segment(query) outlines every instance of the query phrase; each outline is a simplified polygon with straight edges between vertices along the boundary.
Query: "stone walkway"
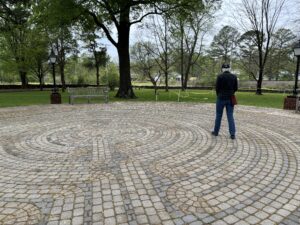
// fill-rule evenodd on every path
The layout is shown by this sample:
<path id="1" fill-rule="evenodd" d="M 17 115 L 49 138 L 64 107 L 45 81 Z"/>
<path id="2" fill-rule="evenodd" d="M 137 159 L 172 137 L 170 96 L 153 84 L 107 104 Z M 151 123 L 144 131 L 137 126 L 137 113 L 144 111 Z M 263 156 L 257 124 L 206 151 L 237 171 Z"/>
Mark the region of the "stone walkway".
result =
<path id="1" fill-rule="evenodd" d="M 154 103 L 130 103 L 126 102 L 105 104 L 36 106 L 0 109 L 0 224 L 6 225 L 37 224 L 41 225 L 122 224 L 138 225 L 143 224 L 210 224 L 215 225 L 236 224 L 240 225 L 253 224 L 277 224 L 288 225 L 300 225 L 300 115 L 287 111 L 240 106 L 236 108 L 237 140 L 230 140 L 225 119 L 219 137 L 210 136 L 214 118 L 214 104 Z"/>

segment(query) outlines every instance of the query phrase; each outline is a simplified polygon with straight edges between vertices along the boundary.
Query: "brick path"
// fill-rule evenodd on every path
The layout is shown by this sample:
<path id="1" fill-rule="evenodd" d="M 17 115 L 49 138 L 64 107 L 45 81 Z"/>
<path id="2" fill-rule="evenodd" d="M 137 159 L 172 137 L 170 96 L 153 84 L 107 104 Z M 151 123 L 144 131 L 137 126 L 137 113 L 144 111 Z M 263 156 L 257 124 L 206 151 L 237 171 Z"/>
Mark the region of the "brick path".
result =
<path id="1" fill-rule="evenodd" d="M 214 104 L 153 103 L 124 103 L 80 105 L 62 105 L 7 108 L 0 109 L 0 224 L 6 225 L 37 224 L 43 225 L 120 224 L 138 225 L 143 224 L 211 224 L 215 225 L 232 224 L 244 225 L 249 224 L 278 224 L 287 225 L 300 224 L 300 135 L 300 116 L 290 111 L 264 109 L 252 107 L 238 106 L 236 110 L 237 132 L 237 140 L 229 139 L 226 122 L 224 119 L 220 136 L 213 138 L 210 134 L 214 118 Z"/>

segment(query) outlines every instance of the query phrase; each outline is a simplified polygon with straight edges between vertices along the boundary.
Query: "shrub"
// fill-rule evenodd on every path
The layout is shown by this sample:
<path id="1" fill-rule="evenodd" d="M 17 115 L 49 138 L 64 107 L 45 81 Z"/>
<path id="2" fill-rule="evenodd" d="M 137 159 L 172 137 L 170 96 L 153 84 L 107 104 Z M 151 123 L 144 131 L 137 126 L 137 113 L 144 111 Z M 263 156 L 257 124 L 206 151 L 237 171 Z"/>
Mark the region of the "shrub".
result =
<path id="1" fill-rule="evenodd" d="M 107 70 L 106 75 L 105 75 L 101 77 L 102 83 L 105 83 L 103 84 L 108 85 L 109 89 L 112 91 L 117 87 L 119 86 L 119 77 L 118 68 L 113 64 L 111 64 L 107 66 Z"/>
<path id="2" fill-rule="evenodd" d="M 119 82 L 118 74 L 114 73 L 112 73 L 108 75 L 108 85 L 111 91 L 113 91 L 117 86 L 118 88 Z"/>
<path id="3" fill-rule="evenodd" d="M 83 76 L 79 75 L 77 78 L 77 83 L 78 85 L 82 85 L 85 84 L 85 78 Z"/>

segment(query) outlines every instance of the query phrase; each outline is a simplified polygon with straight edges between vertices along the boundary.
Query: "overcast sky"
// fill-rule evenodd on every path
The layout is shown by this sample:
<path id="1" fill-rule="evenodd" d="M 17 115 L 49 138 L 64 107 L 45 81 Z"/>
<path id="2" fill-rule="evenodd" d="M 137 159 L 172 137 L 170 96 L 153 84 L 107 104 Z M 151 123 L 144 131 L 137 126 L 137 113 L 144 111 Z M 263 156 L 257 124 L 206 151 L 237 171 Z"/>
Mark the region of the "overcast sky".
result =
<path id="1" fill-rule="evenodd" d="M 278 27 L 283 27 L 288 28 L 294 31 L 299 36 L 300 27 L 299 23 L 297 28 L 296 26 L 295 20 L 296 18 L 300 19 L 300 14 L 299 16 L 300 8 L 300 0 L 285 0 L 284 6 L 280 15 L 280 17 L 278 21 Z M 218 21 L 216 21 L 216 27 L 221 27 L 225 25 L 231 24 L 232 25 L 236 24 L 236 20 L 235 15 L 237 14 L 236 12 L 241 2 L 240 0 L 223 0 L 222 6 L 221 10 L 217 13 L 219 15 L 217 16 L 223 15 L 223 19 Z M 279 1 L 277 0 L 273 0 L 273 2 Z"/>
<path id="2" fill-rule="evenodd" d="M 206 45 L 209 45 L 214 35 L 216 35 L 221 28 L 226 25 L 230 25 L 238 28 L 236 22 L 235 16 L 235 12 L 241 0 L 223 0 L 221 9 L 216 13 L 216 20 L 214 25 L 212 29 L 209 33 L 206 39 L 207 41 Z M 295 22 L 296 17 L 300 18 L 299 11 L 300 13 L 300 0 L 286 0 L 285 5 L 278 23 L 278 26 L 281 27 L 288 28 L 294 31 L 297 36 L 300 37 L 300 24 Z M 116 49 L 108 40 L 103 40 L 102 38 L 101 42 L 105 44 L 108 50 L 108 53 L 113 61 L 118 62 L 118 57 Z M 130 39 L 131 45 L 136 41 L 138 36 L 139 36 L 141 31 L 137 30 L 137 25 L 133 25 L 131 29 L 131 37 Z"/>

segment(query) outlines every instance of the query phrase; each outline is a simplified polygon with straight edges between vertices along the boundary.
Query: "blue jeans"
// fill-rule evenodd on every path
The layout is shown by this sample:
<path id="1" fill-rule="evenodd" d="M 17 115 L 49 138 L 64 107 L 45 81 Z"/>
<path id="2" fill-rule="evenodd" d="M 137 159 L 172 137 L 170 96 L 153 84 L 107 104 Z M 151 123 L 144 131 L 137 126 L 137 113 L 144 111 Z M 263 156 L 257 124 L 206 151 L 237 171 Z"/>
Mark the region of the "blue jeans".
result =
<path id="1" fill-rule="evenodd" d="M 217 99 L 216 106 L 216 117 L 215 122 L 214 133 L 218 135 L 221 125 L 221 123 L 224 107 L 226 107 L 226 111 L 229 128 L 229 134 L 235 136 L 235 132 L 236 132 L 234 119 L 233 114 L 234 110 L 234 106 L 232 106 L 231 101 L 230 99 L 222 99 L 218 97 Z"/>

